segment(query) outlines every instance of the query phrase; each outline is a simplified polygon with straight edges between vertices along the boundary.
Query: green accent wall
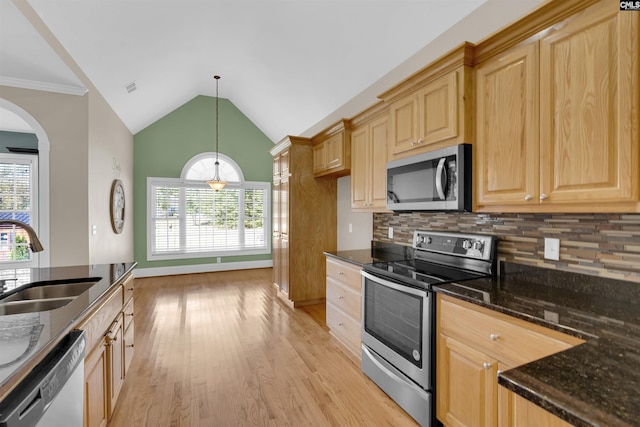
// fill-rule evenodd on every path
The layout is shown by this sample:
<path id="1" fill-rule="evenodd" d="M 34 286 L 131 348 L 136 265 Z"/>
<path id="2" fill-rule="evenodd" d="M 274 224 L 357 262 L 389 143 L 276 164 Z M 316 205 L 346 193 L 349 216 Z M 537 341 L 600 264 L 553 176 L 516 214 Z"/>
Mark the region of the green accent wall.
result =
<path id="1" fill-rule="evenodd" d="M 163 261 L 146 261 L 147 231 L 147 177 L 156 177 L 179 178 L 182 170 L 188 160 L 202 152 L 215 152 L 215 97 L 198 96 L 141 131 L 134 135 L 134 195 L 133 199 L 134 223 L 134 256 L 139 268 L 151 268 L 216 263 L 215 258 L 200 258 Z M 272 157 L 269 152 L 274 143 L 259 129 L 228 99 L 219 98 L 219 152 L 231 157 L 241 168 L 246 181 L 272 182 Z M 237 262 L 272 259 L 270 254 L 260 255 L 222 257 L 222 262 Z"/>

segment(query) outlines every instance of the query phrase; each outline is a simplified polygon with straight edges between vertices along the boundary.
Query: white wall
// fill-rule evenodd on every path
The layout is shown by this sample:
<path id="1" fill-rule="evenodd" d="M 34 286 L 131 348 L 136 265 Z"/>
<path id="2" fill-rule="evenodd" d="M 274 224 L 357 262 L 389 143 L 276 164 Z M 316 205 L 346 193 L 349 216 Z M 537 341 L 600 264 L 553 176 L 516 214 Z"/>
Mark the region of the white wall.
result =
<path id="1" fill-rule="evenodd" d="M 350 175 L 337 179 L 337 250 L 368 249 L 371 247 L 371 242 L 373 234 L 373 214 L 369 213 L 360 213 L 352 212 L 351 207 L 351 199 L 350 190 L 351 180 Z"/>

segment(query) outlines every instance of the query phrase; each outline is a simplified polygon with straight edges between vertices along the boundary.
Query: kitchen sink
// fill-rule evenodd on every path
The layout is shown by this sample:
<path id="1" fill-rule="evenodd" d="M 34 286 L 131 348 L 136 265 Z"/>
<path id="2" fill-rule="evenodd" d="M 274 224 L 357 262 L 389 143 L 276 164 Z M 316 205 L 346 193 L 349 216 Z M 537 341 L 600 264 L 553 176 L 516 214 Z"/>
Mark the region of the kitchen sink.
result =
<path id="1" fill-rule="evenodd" d="M 56 298 L 54 299 L 50 299 L 28 300 L 4 302 L 6 299 L 0 304 L 0 315 L 7 315 L 29 313 L 52 310 L 66 305 L 73 301 L 73 298 Z"/>
<path id="2" fill-rule="evenodd" d="M 49 284 L 38 286 L 34 286 L 14 293 L 0 300 L 1 303 L 16 301 L 35 300 L 43 300 L 55 298 L 65 298 L 78 296 L 94 285 L 98 281 L 86 281 L 84 282 Z"/>

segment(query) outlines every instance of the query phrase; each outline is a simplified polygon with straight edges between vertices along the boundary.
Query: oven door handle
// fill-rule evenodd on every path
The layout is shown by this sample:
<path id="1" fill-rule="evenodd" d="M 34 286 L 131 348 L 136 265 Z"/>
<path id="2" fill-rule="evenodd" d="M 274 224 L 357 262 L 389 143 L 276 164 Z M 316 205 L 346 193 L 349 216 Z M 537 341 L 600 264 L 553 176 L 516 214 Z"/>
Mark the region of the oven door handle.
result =
<path id="1" fill-rule="evenodd" d="M 425 289 L 418 289 L 405 285 L 395 283 L 365 271 L 361 271 L 362 278 L 368 279 L 376 283 L 389 288 L 414 295 L 419 297 L 423 297 L 430 292 Z"/>

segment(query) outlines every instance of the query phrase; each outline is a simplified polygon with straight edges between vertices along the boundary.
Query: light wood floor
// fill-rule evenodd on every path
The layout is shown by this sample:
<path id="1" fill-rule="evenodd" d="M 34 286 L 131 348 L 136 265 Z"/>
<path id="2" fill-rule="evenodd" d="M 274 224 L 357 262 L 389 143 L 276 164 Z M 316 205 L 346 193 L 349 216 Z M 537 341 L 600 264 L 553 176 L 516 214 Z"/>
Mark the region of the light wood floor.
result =
<path id="1" fill-rule="evenodd" d="M 271 282 L 272 269 L 251 270 L 139 279 L 135 279 L 135 355 L 109 427 L 168 426 L 416 426 L 412 419 L 361 373 L 359 361 L 342 348 L 324 326 L 324 305 L 293 310 L 278 300 Z"/>

